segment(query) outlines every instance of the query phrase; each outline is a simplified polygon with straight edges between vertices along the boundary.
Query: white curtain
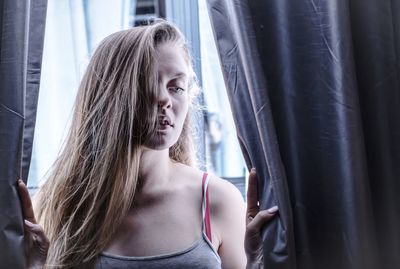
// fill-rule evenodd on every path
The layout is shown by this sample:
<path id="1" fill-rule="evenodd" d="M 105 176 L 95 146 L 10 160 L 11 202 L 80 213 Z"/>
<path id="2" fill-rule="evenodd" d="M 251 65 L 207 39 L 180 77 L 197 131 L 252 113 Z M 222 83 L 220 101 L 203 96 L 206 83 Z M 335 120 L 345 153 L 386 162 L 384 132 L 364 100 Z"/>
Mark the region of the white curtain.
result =
<path id="1" fill-rule="evenodd" d="M 80 80 L 85 70 L 89 58 L 94 49 L 104 37 L 116 31 L 128 28 L 131 14 L 131 0 L 49 0 L 48 4 L 43 61 L 42 79 L 40 88 L 35 135 L 31 167 L 29 175 L 28 186 L 37 186 L 40 180 L 45 179 L 45 175 L 55 160 L 61 148 L 62 142 L 68 130 L 74 101 Z"/>

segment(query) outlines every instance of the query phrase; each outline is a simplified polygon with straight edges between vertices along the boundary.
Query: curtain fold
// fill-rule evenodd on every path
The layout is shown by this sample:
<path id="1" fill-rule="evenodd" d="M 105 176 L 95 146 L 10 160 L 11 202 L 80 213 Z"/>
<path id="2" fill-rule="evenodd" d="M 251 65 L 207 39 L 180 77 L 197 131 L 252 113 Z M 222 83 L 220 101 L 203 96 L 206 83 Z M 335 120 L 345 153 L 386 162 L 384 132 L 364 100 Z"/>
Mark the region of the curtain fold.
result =
<path id="1" fill-rule="evenodd" d="M 229 97 L 243 150 L 248 166 L 256 166 L 259 176 L 261 207 L 265 209 L 276 202 L 280 209 L 278 219 L 264 230 L 264 268 L 350 268 L 398 268 L 400 245 L 400 189 L 400 59 L 400 30 L 399 26 L 400 1 L 357 0 L 311 1 L 290 2 L 286 0 L 256 1 L 208 0 L 209 13 L 213 26 Z"/>
<path id="2" fill-rule="evenodd" d="M 280 268 L 290 269 L 295 267 L 294 239 L 291 208 L 286 180 L 285 171 L 280 160 L 280 156 L 275 129 L 271 115 L 271 107 L 267 97 L 256 92 L 266 90 L 266 81 L 263 75 L 258 72 L 262 68 L 255 42 L 255 37 L 248 8 L 243 1 L 216 1 L 208 1 L 209 12 L 220 56 L 222 69 L 228 92 L 228 97 L 231 105 L 240 144 L 248 167 L 256 167 L 259 178 L 258 185 L 261 209 L 269 208 L 275 205 L 279 205 L 280 213 L 265 230 L 263 234 L 264 242 L 264 262 L 269 269 Z"/>
<path id="3" fill-rule="evenodd" d="M 2 268 L 25 268 L 25 257 L 23 245 L 23 226 L 21 209 L 16 186 L 16 180 L 22 177 L 26 182 L 29 166 L 34 125 L 36 112 L 37 94 L 39 86 L 42 48 L 43 50 L 44 24 L 47 0 L 22 1 L 8 0 L 2 0 L 0 6 L 0 20 L 1 24 L 0 37 L 0 138 L 0 247 L 0 263 Z"/>

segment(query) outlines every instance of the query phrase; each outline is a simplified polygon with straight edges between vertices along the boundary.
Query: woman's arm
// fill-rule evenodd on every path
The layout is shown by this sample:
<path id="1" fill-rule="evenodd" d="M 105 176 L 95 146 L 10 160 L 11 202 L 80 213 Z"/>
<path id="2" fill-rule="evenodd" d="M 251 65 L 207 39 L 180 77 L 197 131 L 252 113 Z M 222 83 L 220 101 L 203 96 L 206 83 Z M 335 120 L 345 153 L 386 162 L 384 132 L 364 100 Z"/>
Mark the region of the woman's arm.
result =
<path id="1" fill-rule="evenodd" d="M 249 176 L 249 183 L 247 195 L 247 210 L 241 195 L 237 188 L 227 181 L 216 178 L 210 181 L 210 192 L 211 212 L 212 226 L 214 225 L 216 234 L 221 242 L 218 251 L 222 261 L 222 267 L 225 269 L 262 268 L 263 264 L 262 255 L 262 242 L 260 233 L 263 226 L 276 215 L 277 208 L 270 210 L 259 211 L 257 193 L 257 176 L 253 169 Z"/>
<path id="2" fill-rule="evenodd" d="M 245 218 L 245 205 L 242 196 L 236 187 L 229 182 L 218 178 L 213 179 L 215 180 L 210 180 L 209 193 L 210 191 L 211 215 L 211 225 L 219 242 L 218 254 L 221 258 L 222 264 L 222 268 L 227 269 L 243 269 L 246 265 L 246 256 L 244 248 L 244 239 L 246 227 Z"/>

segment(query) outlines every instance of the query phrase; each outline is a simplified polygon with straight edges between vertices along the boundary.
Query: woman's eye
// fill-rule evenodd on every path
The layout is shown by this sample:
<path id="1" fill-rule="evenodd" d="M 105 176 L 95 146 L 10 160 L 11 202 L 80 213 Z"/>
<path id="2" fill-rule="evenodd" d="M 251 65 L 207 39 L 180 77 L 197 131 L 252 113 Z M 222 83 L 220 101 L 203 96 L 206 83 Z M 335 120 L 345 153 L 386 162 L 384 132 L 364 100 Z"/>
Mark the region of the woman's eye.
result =
<path id="1" fill-rule="evenodd" d="M 175 93 L 182 94 L 185 90 L 183 88 L 179 87 L 169 87 L 169 90 Z"/>

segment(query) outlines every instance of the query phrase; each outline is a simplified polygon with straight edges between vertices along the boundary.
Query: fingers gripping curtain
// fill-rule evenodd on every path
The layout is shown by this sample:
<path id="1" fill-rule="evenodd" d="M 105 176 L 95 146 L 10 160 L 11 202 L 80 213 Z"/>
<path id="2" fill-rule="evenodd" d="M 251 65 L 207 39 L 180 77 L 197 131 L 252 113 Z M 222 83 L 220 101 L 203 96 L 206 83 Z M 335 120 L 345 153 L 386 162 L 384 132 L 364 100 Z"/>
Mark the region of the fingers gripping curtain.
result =
<path id="1" fill-rule="evenodd" d="M 273 0 L 269 1 L 208 0 L 208 6 L 237 130 L 248 165 L 258 167 L 261 207 L 265 209 L 276 202 L 280 209 L 278 219 L 264 230 L 264 268 L 293 268 L 316 269 L 325 268 L 358 269 L 397 268 L 400 263 L 400 194 L 400 64 L 399 60 L 400 32 L 400 1 L 363 0 L 303 1 Z"/>
<path id="2" fill-rule="evenodd" d="M 0 36 L 0 153 L 0 263 L 2 268 L 25 268 L 25 263 L 23 243 L 23 229 L 21 208 L 16 188 L 16 179 L 21 178 L 26 181 L 30 162 L 40 76 L 46 8 L 47 0 L 34 0 L 30 1 L 22 0 L 3 0 L 0 4 L 0 19 L 1 25 Z"/>

